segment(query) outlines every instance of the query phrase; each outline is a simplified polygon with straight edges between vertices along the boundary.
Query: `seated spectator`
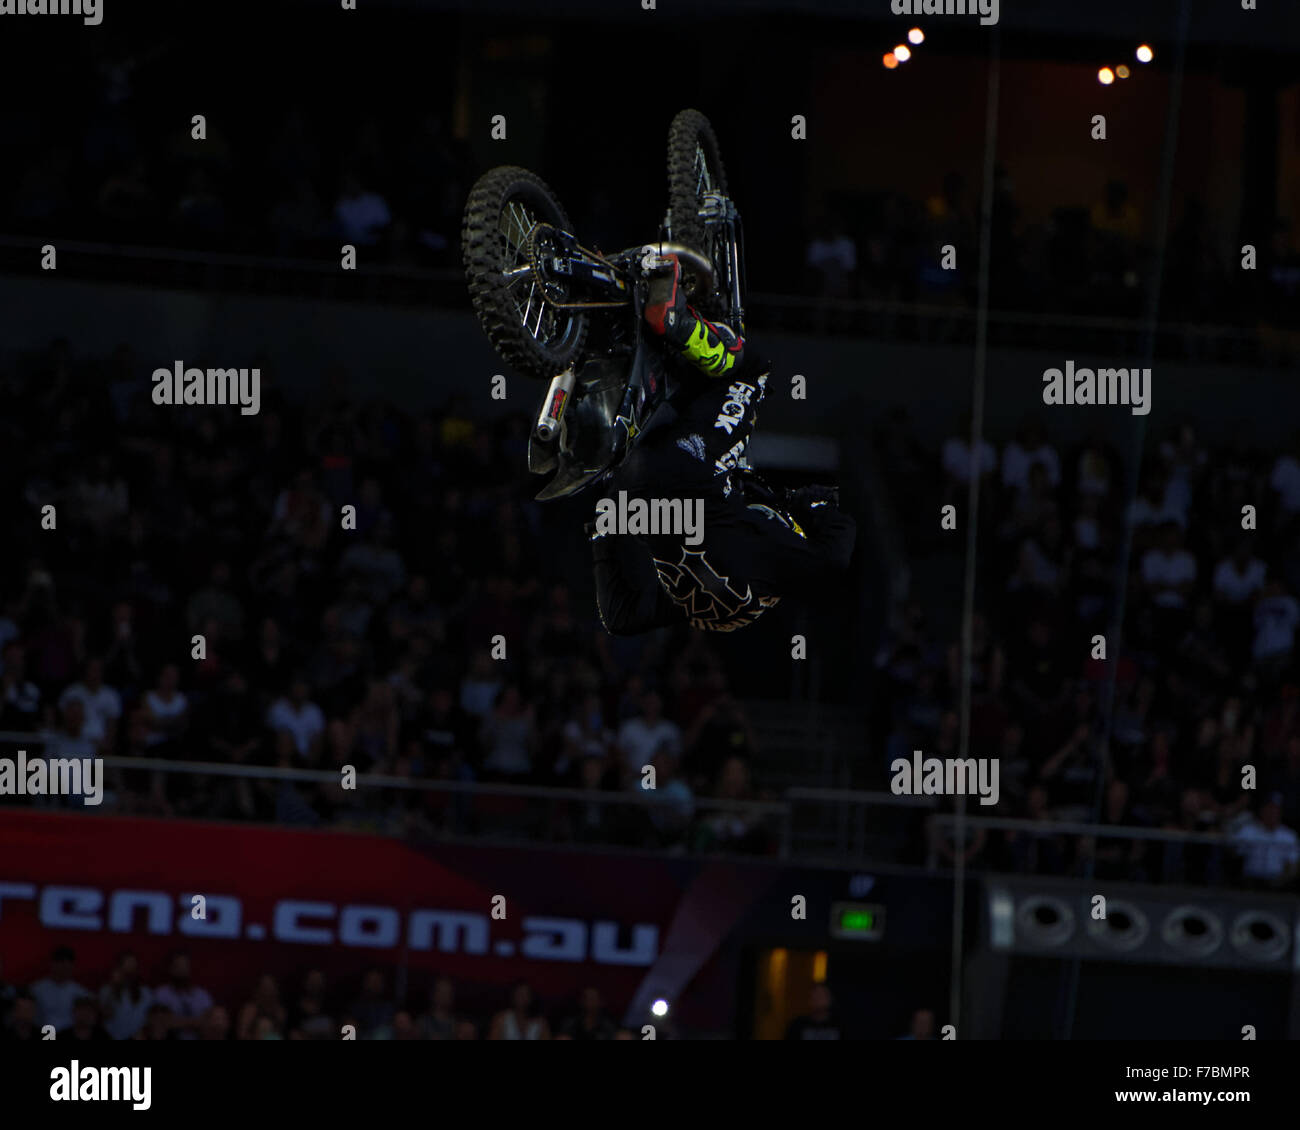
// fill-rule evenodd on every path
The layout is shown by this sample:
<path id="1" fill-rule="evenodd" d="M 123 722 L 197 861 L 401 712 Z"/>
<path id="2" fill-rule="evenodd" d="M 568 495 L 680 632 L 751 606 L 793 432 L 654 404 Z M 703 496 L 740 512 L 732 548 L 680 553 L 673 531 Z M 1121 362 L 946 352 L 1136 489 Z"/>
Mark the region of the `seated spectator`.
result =
<path id="1" fill-rule="evenodd" d="M 599 991 L 592 987 L 587 987 L 580 993 L 577 1012 L 565 1020 L 560 1027 L 560 1034 L 568 1039 L 588 1041 L 612 1040 L 616 1027 L 605 1012 Z"/>
<path id="2" fill-rule="evenodd" d="M 229 1014 L 225 1008 L 219 1005 L 215 1005 L 206 1011 L 201 1019 L 199 1039 L 206 1041 L 225 1041 L 230 1038 L 231 1024 Z"/>
<path id="3" fill-rule="evenodd" d="M 91 994 L 73 978 L 75 963 L 75 953 L 71 947 L 59 946 L 52 950 L 49 975 L 33 983 L 29 990 L 37 1005 L 37 1020 L 39 1026 L 53 1026 L 58 1034 L 62 1034 L 72 1027 L 75 1002 Z"/>
<path id="4" fill-rule="evenodd" d="M 617 748 L 628 770 L 636 776 L 659 752 L 675 758 L 681 753 L 681 730 L 675 723 L 663 716 L 661 695 L 650 690 L 642 696 L 640 715 L 627 721 L 619 728 L 616 741 Z"/>
<path id="5" fill-rule="evenodd" d="M 1261 803 L 1255 821 L 1244 826 L 1233 837 L 1234 844 L 1243 861 L 1242 875 L 1254 886 L 1275 888 L 1289 887 L 1295 880 L 1300 863 L 1300 840 L 1295 831 L 1281 823 L 1282 793 L 1270 793 Z"/>
<path id="6" fill-rule="evenodd" d="M 264 1019 L 269 1020 L 276 1032 L 283 1032 L 287 1018 L 285 1009 L 280 999 L 278 984 L 273 976 L 265 974 L 258 979 L 252 998 L 241 1007 L 235 1027 L 237 1040 L 248 1040 L 256 1038 L 256 1026 Z"/>
<path id="7" fill-rule="evenodd" d="M 214 1002 L 210 993 L 193 982 L 190 957 L 187 952 L 178 950 L 173 953 L 169 961 L 167 982 L 157 988 L 154 994 L 156 1003 L 166 1009 L 170 1016 L 168 1028 L 173 1039 L 192 1040 L 197 1038 L 203 1015 L 213 1006 Z"/>
<path id="8" fill-rule="evenodd" d="M 148 1011 L 154 1000 L 153 991 L 141 981 L 139 963 L 135 954 L 128 951 L 119 955 L 109 980 L 100 991 L 100 1002 L 105 1030 L 113 1040 L 133 1039 L 146 1023 Z"/>
<path id="9" fill-rule="evenodd" d="M 363 1040 L 386 1040 L 392 1038 L 392 1029 L 396 1006 L 386 995 L 385 977 L 381 970 L 374 968 L 366 972 L 363 978 L 361 992 L 352 1005 L 344 1022 L 356 1026 L 357 1038 Z"/>
<path id="10" fill-rule="evenodd" d="M 145 1024 L 133 1039 L 141 1041 L 162 1041 L 172 1038 L 172 1023 L 174 1018 L 172 1012 L 164 1005 L 156 1001 L 147 1011 Z"/>
<path id="11" fill-rule="evenodd" d="M 809 994 L 809 1012 L 792 1019 L 787 1026 L 784 1040 L 839 1040 L 844 1038 L 842 1028 L 834 1009 L 834 998 L 828 986 L 818 983 L 813 986 Z"/>
<path id="12" fill-rule="evenodd" d="M 155 687 L 145 694 L 143 704 L 148 726 L 145 744 L 157 756 L 170 751 L 188 726 L 189 704 L 186 695 L 179 690 L 179 671 L 176 665 L 168 663 L 161 669 Z"/>
<path id="13" fill-rule="evenodd" d="M 310 687 L 306 679 L 301 676 L 293 680 L 288 696 L 278 699 L 272 706 L 267 715 L 267 726 L 275 732 L 287 732 L 293 738 L 294 748 L 298 757 L 311 762 L 318 760 L 325 726 L 325 717 L 319 706 L 310 700 Z"/>
<path id="14" fill-rule="evenodd" d="M 36 1042 L 42 1040 L 41 1027 L 38 1018 L 38 1005 L 34 996 L 29 992 L 19 992 L 15 997 L 7 1019 L 0 1029 L 0 1041 L 27 1042 Z"/>
<path id="15" fill-rule="evenodd" d="M 702 818 L 697 829 L 695 846 L 697 851 L 725 850 L 764 854 L 771 847 L 770 838 L 761 817 L 748 811 L 730 808 L 710 810 L 706 801 L 699 806 L 707 815 Z M 754 799 L 748 762 L 742 756 L 730 756 L 724 760 L 718 772 L 712 792 L 714 797 L 728 801 L 745 801 Z"/>
<path id="16" fill-rule="evenodd" d="M 334 216 L 340 235 L 346 242 L 362 246 L 372 246 L 380 242 L 383 233 L 393 220 L 387 203 L 381 194 L 364 189 L 358 176 L 350 171 L 343 176 L 340 194 L 335 206 Z"/>
<path id="17" fill-rule="evenodd" d="M 483 723 L 482 735 L 485 751 L 483 766 L 485 771 L 501 778 L 524 779 L 532 772 L 535 741 L 533 707 L 525 702 L 517 684 L 511 683 L 502 688 L 492 711 Z"/>
<path id="18" fill-rule="evenodd" d="M 94 997 L 88 995 L 80 998 L 74 1003 L 72 1026 L 68 1032 L 60 1034 L 60 1038 L 81 1042 L 107 1043 L 110 1038 L 100 1023 L 100 1009 Z"/>
<path id="19" fill-rule="evenodd" d="M 508 1008 L 497 1013 L 492 1019 L 488 1040 L 548 1040 L 552 1038 L 547 1020 L 537 1009 L 535 997 L 531 986 L 524 982 L 519 982 L 511 989 Z"/>
<path id="20" fill-rule="evenodd" d="M 455 1007 L 455 990 L 453 982 L 449 978 L 439 977 L 430 991 L 428 1010 L 419 1016 L 417 1024 L 423 1039 L 430 1040 L 451 1040 L 455 1038 L 457 1019 Z"/>
<path id="21" fill-rule="evenodd" d="M 1001 459 L 1003 488 L 1017 495 L 1030 489 L 1030 469 L 1037 465 L 1044 469 L 1045 485 L 1049 492 L 1059 487 L 1061 480 L 1060 458 L 1056 450 L 1046 439 L 1040 421 L 1030 420 L 1025 425 L 1018 437 L 1006 446 Z"/>
<path id="22" fill-rule="evenodd" d="M 935 1032 L 935 1013 L 929 1009 L 922 1008 L 916 1010 L 911 1017 L 908 1033 L 897 1039 L 905 1041 L 927 1041 L 936 1039 Z"/>
<path id="23" fill-rule="evenodd" d="M 37 686 L 26 679 L 26 651 L 18 642 L 12 642 L 5 646 L 3 653 L 3 672 L 0 676 L 0 728 L 6 730 L 33 731 L 39 726 L 42 697 Z"/>
<path id="24" fill-rule="evenodd" d="M 122 714 L 122 699 L 118 691 L 104 683 L 104 665 L 102 659 L 92 658 L 85 664 L 82 680 L 64 689 L 58 699 L 59 708 L 64 710 L 70 700 L 81 701 L 85 715 L 85 724 L 82 736 L 93 742 L 100 751 L 111 749 L 115 741 L 118 723 Z"/>

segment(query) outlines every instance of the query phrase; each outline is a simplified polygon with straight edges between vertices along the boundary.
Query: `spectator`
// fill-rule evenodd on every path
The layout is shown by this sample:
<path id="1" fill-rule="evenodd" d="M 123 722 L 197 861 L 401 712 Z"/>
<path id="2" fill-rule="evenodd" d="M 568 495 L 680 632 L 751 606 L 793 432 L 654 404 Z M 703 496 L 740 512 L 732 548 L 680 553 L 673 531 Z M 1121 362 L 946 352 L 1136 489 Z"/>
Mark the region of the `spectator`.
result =
<path id="1" fill-rule="evenodd" d="M 384 974 L 378 969 L 370 969 L 363 977 L 361 992 L 349 1011 L 349 1022 L 356 1026 L 358 1040 L 386 1040 L 392 1038 L 394 1018 L 397 1010 L 393 1002 L 387 997 Z"/>
<path id="2" fill-rule="evenodd" d="M 831 299 L 845 299 L 852 296 L 854 278 L 858 266 L 857 247 L 838 219 L 828 216 L 820 220 L 815 226 L 815 232 L 807 246 L 805 260 L 815 280 L 814 285 L 819 297 Z"/>
<path id="3" fill-rule="evenodd" d="M 30 987 L 30 993 L 37 1003 L 37 1021 L 39 1026 L 53 1026 L 60 1035 L 72 1027 L 75 1002 L 89 995 L 88 991 L 73 979 L 76 953 L 68 946 L 59 946 L 52 950 L 49 975 L 33 983 Z"/>
<path id="4" fill-rule="evenodd" d="M 785 1040 L 839 1040 L 844 1038 L 841 1025 L 833 1007 L 834 1000 L 828 985 L 815 983 L 809 993 L 809 1012 L 796 1017 L 788 1023 Z"/>
<path id="5" fill-rule="evenodd" d="M 220 1005 L 214 1005 L 204 1013 L 200 1023 L 199 1038 L 205 1041 L 227 1041 L 230 1037 L 231 1023 L 228 1011 Z"/>
<path id="6" fill-rule="evenodd" d="M 148 727 L 145 743 L 157 756 L 169 751 L 185 730 L 188 722 L 189 704 L 186 695 L 179 691 L 179 672 L 176 665 L 169 663 L 162 667 L 155 687 L 145 694 L 143 702 Z"/>
<path id="7" fill-rule="evenodd" d="M 326 987 L 324 975 L 320 970 L 310 970 L 305 977 L 290 1020 L 290 1038 L 311 1040 L 336 1038 L 337 1034 L 336 1026 L 326 1007 Z"/>
<path id="8" fill-rule="evenodd" d="M 154 998 L 152 990 L 141 982 L 139 963 L 135 954 L 128 951 L 119 955 L 109 980 L 100 990 L 100 1003 L 105 1030 L 113 1040 L 133 1039 L 143 1027 Z"/>
<path id="9" fill-rule="evenodd" d="M 257 1025 L 263 1020 L 269 1020 L 275 1032 L 283 1033 L 286 1023 L 286 1011 L 281 1002 L 278 984 L 273 976 L 265 974 L 258 979 L 252 998 L 241 1007 L 236 1025 L 236 1039 L 247 1040 L 263 1037 L 256 1036 Z"/>
<path id="10" fill-rule="evenodd" d="M 155 1001 L 170 1013 L 168 1029 L 173 1038 L 188 1040 L 196 1039 L 203 1015 L 214 1005 L 210 992 L 193 983 L 190 957 L 186 951 L 175 951 L 169 960 L 168 981 L 155 990 Z"/>
<path id="11" fill-rule="evenodd" d="M 564 1021 L 560 1029 L 561 1034 L 569 1039 L 591 1041 L 612 1039 L 615 1031 L 615 1026 L 605 1012 L 599 991 L 592 987 L 586 987 L 580 993 L 577 1013 Z"/>
<path id="12" fill-rule="evenodd" d="M 681 753 L 681 731 L 677 725 L 662 715 L 662 698 L 656 691 L 647 691 L 641 699 L 641 714 L 626 721 L 618 730 L 617 747 L 629 771 L 636 775 L 660 752 L 675 758 Z"/>
<path id="13" fill-rule="evenodd" d="M 186 613 L 190 632 L 196 632 L 210 622 L 215 622 L 221 630 L 221 640 L 237 642 L 243 637 L 244 611 L 240 601 L 231 590 L 230 565 L 222 559 L 213 564 L 208 584 L 194 593 L 188 603 Z"/>
<path id="14" fill-rule="evenodd" d="M 94 743 L 101 750 L 111 749 L 115 741 L 118 723 L 122 713 L 122 699 L 118 691 L 104 683 L 104 664 L 101 658 L 92 658 L 85 664 L 82 680 L 64 689 L 58 700 L 59 709 L 66 710 L 68 703 L 73 700 L 80 701 L 84 709 L 85 721 L 82 736 Z"/>
<path id="15" fill-rule="evenodd" d="M 174 1017 L 171 1011 L 164 1005 L 155 1000 L 154 1004 L 147 1010 L 145 1026 L 133 1038 L 140 1041 L 162 1041 L 171 1038 L 173 1021 Z"/>
<path id="16" fill-rule="evenodd" d="M 8 1017 L 4 1025 L 0 1029 L 0 1040 L 18 1042 L 35 1042 L 42 1039 L 36 998 L 29 992 L 21 992 L 16 995 Z"/>
<path id="17" fill-rule="evenodd" d="M 1254 613 L 1255 635 L 1253 650 L 1253 657 L 1257 665 L 1265 668 L 1276 669 L 1289 660 L 1294 652 L 1296 627 L 1300 624 L 1300 605 L 1279 580 L 1269 580 L 1256 603 Z"/>
<path id="18" fill-rule="evenodd" d="M 382 234 L 393 220 L 386 200 L 378 193 L 364 189 L 356 173 L 348 172 L 343 176 L 340 194 L 335 206 L 335 220 L 343 239 L 349 243 L 366 246 L 373 246 L 379 242 Z"/>
<path id="19" fill-rule="evenodd" d="M 519 982 L 511 989 L 508 1008 L 497 1013 L 493 1018 L 488 1040 L 550 1040 L 551 1034 L 547 1021 L 538 1011 L 531 986 L 524 982 Z"/>
<path id="20" fill-rule="evenodd" d="M 306 679 L 300 676 L 293 680 L 288 697 L 279 698 L 273 705 L 267 715 L 267 726 L 277 733 L 286 732 L 292 737 L 294 748 L 299 758 L 313 762 L 318 759 L 326 723 L 323 711 L 309 698 L 310 687 Z"/>
<path id="21" fill-rule="evenodd" d="M 911 1017 L 908 1034 L 898 1038 L 902 1040 L 935 1040 L 935 1016 L 932 1010 L 922 1008 L 916 1010 Z"/>
<path id="22" fill-rule="evenodd" d="M 64 1038 L 80 1042 L 93 1042 L 97 1043 L 108 1042 L 109 1037 L 100 1023 L 100 1010 L 95 998 L 87 995 L 76 1000 L 73 1007 L 73 1021 L 70 1031 L 62 1035 Z"/>
<path id="23" fill-rule="evenodd" d="M 524 701 L 518 686 L 512 682 L 502 687 L 492 712 L 484 722 L 482 733 L 485 749 L 484 770 L 499 777 L 509 779 L 526 779 L 532 771 L 532 761 L 535 744 L 533 707 Z"/>
<path id="24" fill-rule="evenodd" d="M 1267 796 L 1259 808 L 1256 821 L 1248 824 L 1239 830 L 1233 838 L 1238 852 L 1243 859 L 1242 876 L 1257 887 L 1287 887 L 1293 883 L 1300 865 L 1300 840 L 1295 831 L 1281 823 L 1282 794 L 1275 792 Z"/>
<path id="25" fill-rule="evenodd" d="M 451 1040 L 455 1038 L 457 1019 L 455 1008 L 455 989 L 452 981 L 445 977 L 439 977 L 430 991 L 429 998 L 429 1009 L 418 1018 L 417 1023 L 422 1038 L 428 1040 Z"/>
<path id="26" fill-rule="evenodd" d="M 4 665 L 3 672 L 0 676 L 0 727 L 6 730 L 31 731 L 36 729 L 40 721 L 41 693 L 37 686 L 26 679 L 26 651 L 18 642 L 12 642 L 3 649 Z"/>

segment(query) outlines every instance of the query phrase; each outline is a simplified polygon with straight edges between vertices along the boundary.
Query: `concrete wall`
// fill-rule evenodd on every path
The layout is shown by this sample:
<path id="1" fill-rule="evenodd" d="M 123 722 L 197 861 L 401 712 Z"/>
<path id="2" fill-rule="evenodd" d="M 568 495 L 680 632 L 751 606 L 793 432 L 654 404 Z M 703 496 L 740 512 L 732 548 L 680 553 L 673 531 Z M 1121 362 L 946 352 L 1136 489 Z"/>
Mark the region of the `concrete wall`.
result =
<path id="1" fill-rule="evenodd" d="M 488 416 L 502 408 L 487 395 L 491 376 L 504 370 L 470 312 L 398 309 L 303 299 L 189 294 L 94 283 L 0 279 L 0 307 L 10 315 L 0 322 L 0 351 L 31 349 L 60 334 L 69 337 L 77 354 L 105 354 L 120 342 L 131 343 L 139 356 L 141 389 L 147 391 L 152 370 L 180 359 L 189 364 L 248 365 L 262 352 L 280 387 L 311 392 L 333 364 L 348 369 L 358 389 L 379 389 L 400 403 L 418 408 L 439 405 L 451 393 L 465 394 L 472 412 Z M 1057 442 L 1069 442 L 1096 426 L 1124 449 L 1137 438 L 1158 436 L 1185 412 L 1197 418 L 1207 440 L 1223 439 L 1240 422 L 1264 446 L 1287 442 L 1300 421 L 1300 385 L 1293 370 L 1267 370 L 1219 365 L 1154 364 L 1151 415 L 1139 418 L 1123 407 L 1045 407 L 1042 403 L 1042 372 L 1071 358 L 1078 366 L 1138 365 L 1141 358 L 1104 352 L 1083 333 L 1062 337 L 1060 351 L 991 349 L 987 363 L 986 433 L 1004 440 L 1027 412 L 1038 411 Z M 837 337 L 758 333 L 754 336 L 775 363 L 763 428 L 793 433 L 841 435 L 849 418 L 880 419 L 894 405 L 906 409 L 920 437 L 935 444 L 952 431 L 970 399 L 974 353 L 969 347 L 884 343 Z M 541 384 L 514 377 L 508 384 L 507 406 L 531 410 L 542 393 Z M 807 377 L 808 399 L 800 403 L 782 395 L 795 372 Z"/>

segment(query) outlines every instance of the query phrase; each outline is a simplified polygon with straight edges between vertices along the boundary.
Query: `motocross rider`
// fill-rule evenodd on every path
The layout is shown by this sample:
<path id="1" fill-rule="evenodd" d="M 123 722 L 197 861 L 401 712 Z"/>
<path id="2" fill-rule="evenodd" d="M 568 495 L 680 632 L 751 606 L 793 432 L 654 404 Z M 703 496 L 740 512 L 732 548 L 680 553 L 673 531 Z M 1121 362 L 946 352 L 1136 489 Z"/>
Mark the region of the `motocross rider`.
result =
<path id="1" fill-rule="evenodd" d="M 625 490 L 630 499 L 702 499 L 704 540 L 688 546 L 681 536 L 599 533 L 594 522 L 586 526 L 593 549 L 599 613 L 607 632 L 630 636 L 681 622 L 704 630 L 731 631 L 751 623 L 786 594 L 814 589 L 847 568 L 857 532 L 853 518 L 839 511 L 837 488 L 814 486 L 778 494 L 760 482 L 748 468 L 746 453 L 771 366 L 727 325 L 710 321 L 688 304 L 681 282 L 682 266 L 675 255 L 666 255 L 648 284 L 643 316 L 669 354 L 679 358 L 677 387 L 646 423 L 626 457 L 603 482 L 606 498 Z"/>

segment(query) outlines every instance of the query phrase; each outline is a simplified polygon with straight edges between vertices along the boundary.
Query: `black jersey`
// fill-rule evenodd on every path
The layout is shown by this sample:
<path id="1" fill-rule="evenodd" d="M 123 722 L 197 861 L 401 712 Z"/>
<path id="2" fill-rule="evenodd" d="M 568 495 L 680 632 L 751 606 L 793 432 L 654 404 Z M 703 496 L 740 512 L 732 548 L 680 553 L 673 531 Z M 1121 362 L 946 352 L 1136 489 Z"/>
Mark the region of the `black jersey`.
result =
<path id="1" fill-rule="evenodd" d="M 766 388 L 768 366 L 748 357 L 745 364 L 723 378 L 688 377 L 681 380 L 671 397 L 651 418 L 631 453 L 606 483 L 607 498 L 625 492 L 630 499 L 699 499 L 702 503 L 703 536 L 700 544 L 690 546 L 682 536 L 663 533 L 644 535 L 610 534 L 593 539 L 599 609 L 606 629 L 615 634 L 635 634 L 682 621 L 707 630 L 730 631 L 750 623 L 785 595 L 813 586 L 849 563 L 856 531 L 853 519 L 830 507 L 810 518 L 805 528 L 790 524 L 776 510 L 747 498 L 735 472 L 742 465 Z"/>

